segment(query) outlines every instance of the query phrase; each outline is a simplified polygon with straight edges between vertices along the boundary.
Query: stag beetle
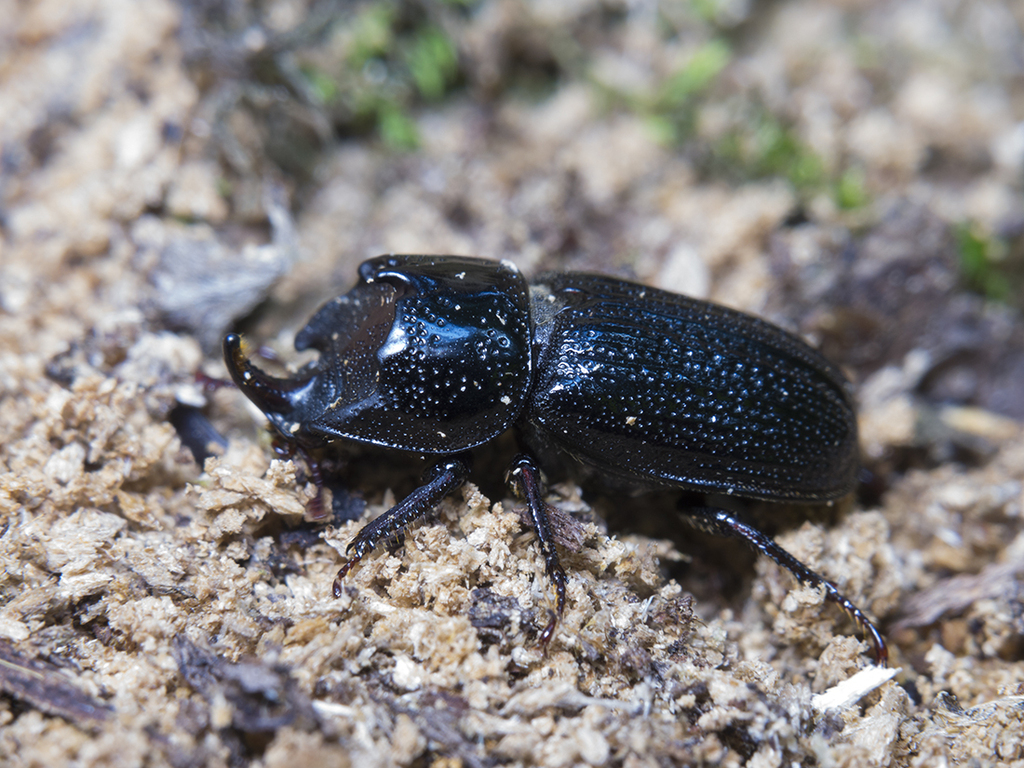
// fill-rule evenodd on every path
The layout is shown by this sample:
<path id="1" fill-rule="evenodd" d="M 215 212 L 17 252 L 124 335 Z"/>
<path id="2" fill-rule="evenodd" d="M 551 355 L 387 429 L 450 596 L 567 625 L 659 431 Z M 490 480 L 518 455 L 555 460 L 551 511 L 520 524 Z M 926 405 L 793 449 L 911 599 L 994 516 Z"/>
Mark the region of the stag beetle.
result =
<path id="1" fill-rule="evenodd" d="M 540 638 L 546 644 L 566 603 L 566 576 L 560 564 L 541 480 L 539 464 L 568 457 L 639 491 L 659 486 L 772 501 L 825 502 L 846 495 L 854 487 L 858 464 L 856 420 L 848 384 L 838 369 L 800 339 L 762 320 L 720 306 L 606 276 L 553 272 L 528 283 L 512 263 L 457 256 L 387 255 L 362 263 L 359 283 L 346 294 L 327 302 L 295 337 L 296 350 L 316 349 L 321 355 L 292 378 L 271 377 L 249 362 L 238 334 L 226 335 L 223 352 L 232 379 L 288 443 L 304 451 L 341 439 L 438 457 L 418 489 L 356 534 L 333 587 L 338 596 L 344 576 L 381 541 L 393 538 L 467 481 L 471 450 L 514 428 L 522 448 L 508 473 L 515 490 L 525 498 L 557 600 L 557 610 Z M 825 580 L 760 532 L 723 508 L 686 508 L 686 517 L 696 528 L 715 535 L 737 537 L 791 571 L 799 581 L 818 587 L 854 619 L 871 641 L 878 664 L 887 661 L 886 642 L 867 616 Z"/>

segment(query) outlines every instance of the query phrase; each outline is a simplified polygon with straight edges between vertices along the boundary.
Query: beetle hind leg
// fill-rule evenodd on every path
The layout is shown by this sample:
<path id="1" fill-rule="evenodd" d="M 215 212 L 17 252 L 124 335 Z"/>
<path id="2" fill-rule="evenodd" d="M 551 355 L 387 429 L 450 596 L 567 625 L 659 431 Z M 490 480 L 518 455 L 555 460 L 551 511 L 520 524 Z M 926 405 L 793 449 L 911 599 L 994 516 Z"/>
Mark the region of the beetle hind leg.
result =
<path id="1" fill-rule="evenodd" d="M 804 564 L 762 532 L 742 521 L 732 513 L 722 509 L 705 507 L 687 508 L 684 516 L 698 530 L 715 536 L 741 539 L 758 552 L 767 556 L 791 573 L 799 582 L 815 587 L 823 587 L 826 598 L 840 607 L 859 627 L 872 644 L 876 663 L 885 667 L 888 659 L 888 649 L 882 634 L 870 619 L 853 603 L 840 592 L 836 586 Z"/>

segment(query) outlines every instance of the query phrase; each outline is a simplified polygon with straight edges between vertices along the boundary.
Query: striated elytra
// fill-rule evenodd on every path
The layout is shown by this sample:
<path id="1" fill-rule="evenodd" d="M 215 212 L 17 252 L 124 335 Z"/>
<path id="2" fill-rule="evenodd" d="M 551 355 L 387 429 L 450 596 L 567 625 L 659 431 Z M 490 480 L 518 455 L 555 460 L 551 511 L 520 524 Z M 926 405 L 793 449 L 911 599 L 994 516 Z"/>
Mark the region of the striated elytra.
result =
<path id="1" fill-rule="evenodd" d="M 716 305 L 613 278 L 583 273 L 550 273 L 528 283 L 513 264 L 464 256 L 381 256 L 360 265 L 360 281 L 351 291 L 325 304 L 295 338 L 296 350 L 317 349 L 320 358 L 291 378 L 274 378 L 251 365 L 236 334 L 224 338 L 225 360 L 233 380 L 291 446 L 304 452 L 336 440 L 349 440 L 437 457 L 417 490 L 358 532 L 335 582 L 336 595 L 347 572 L 382 540 L 392 539 L 465 482 L 470 472 L 472 449 L 513 428 L 522 446 L 509 471 L 510 482 L 526 502 L 557 597 L 557 616 L 564 611 L 567 581 L 556 550 L 539 467 L 572 464 L 602 475 L 618 486 L 639 490 L 666 487 L 773 501 L 825 502 L 850 493 L 858 469 L 856 420 L 848 384 L 838 369 L 803 341 L 767 322 Z M 831 584 L 730 511 L 691 506 L 684 515 L 698 530 L 740 538 L 825 594 L 847 612 L 870 639 L 878 664 L 887 661 L 886 643 L 873 623 Z M 540 638 L 546 645 L 558 620 L 553 617 Z"/>

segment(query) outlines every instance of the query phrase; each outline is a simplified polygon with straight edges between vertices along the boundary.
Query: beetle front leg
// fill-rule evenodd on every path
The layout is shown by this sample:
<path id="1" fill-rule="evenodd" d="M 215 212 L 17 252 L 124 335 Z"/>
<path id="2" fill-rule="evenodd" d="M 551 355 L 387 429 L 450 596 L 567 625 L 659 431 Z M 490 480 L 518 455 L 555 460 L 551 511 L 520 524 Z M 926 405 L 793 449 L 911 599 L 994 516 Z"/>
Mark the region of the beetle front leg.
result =
<path id="1" fill-rule="evenodd" d="M 339 570 L 333 585 L 334 597 L 340 597 L 342 593 L 342 581 L 349 571 L 382 540 L 400 537 L 409 525 L 432 510 L 445 497 L 463 485 L 470 474 L 470 454 L 460 454 L 435 464 L 424 475 L 424 484 L 415 490 L 399 503 L 363 527 L 346 549 L 347 558 Z"/>
<path id="2" fill-rule="evenodd" d="M 555 587 L 556 595 L 556 613 L 539 635 L 539 641 L 542 647 L 546 648 L 552 637 L 558 621 L 563 615 L 566 602 L 567 582 L 565 572 L 560 564 L 550 520 L 550 506 L 543 500 L 541 475 L 533 457 L 526 454 L 519 454 L 514 459 L 508 474 L 508 480 L 513 486 L 516 492 L 524 498 L 535 530 L 548 575 Z"/>
<path id="3" fill-rule="evenodd" d="M 888 649 L 882 634 L 867 616 L 829 581 L 812 570 L 762 532 L 740 520 L 733 513 L 717 508 L 698 507 L 686 509 L 684 516 L 694 527 L 703 532 L 720 537 L 731 537 L 741 539 L 758 552 L 767 556 L 791 573 L 800 582 L 813 587 L 822 586 L 826 598 L 837 605 L 857 624 L 872 643 L 876 662 L 880 666 L 886 666 L 888 658 Z"/>

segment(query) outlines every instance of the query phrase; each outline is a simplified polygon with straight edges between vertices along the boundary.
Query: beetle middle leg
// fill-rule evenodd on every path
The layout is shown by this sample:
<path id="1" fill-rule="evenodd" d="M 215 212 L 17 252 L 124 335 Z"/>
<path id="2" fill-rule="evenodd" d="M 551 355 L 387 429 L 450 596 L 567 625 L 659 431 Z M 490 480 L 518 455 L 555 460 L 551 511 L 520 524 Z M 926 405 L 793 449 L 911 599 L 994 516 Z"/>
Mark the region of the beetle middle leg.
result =
<path id="1" fill-rule="evenodd" d="M 340 597 L 342 593 L 342 581 L 349 571 L 382 540 L 397 540 L 409 525 L 429 512 L 445 497 L 463 485 L 470 472 L 471 459 L 467 452 L 442 460 L 430 468 L 424 475 L 424 484 L 415 490 L 399 503 L 363 527 L 346 549 L 347 559 L 339 570 L 333 584 L 333 596 Z"/>
<path id="2" fill-rule="evenodd" d="M 566 574 L 560 563 L 551 524 L 550 506 L 543 500 L 540 470 L 532 456 L 525 454 L 519 454 L 514 458 L 508 474 L 509 481 L 517 492 L 525 499 L 533 526 L 536 532 L 548 575 L 555 587 L 556 595 L 556 612 L 542 631 L 539 637 L 539 641 L 542 647 L 546 648 L 552 637 L 558 621 L 563 615 L 566 602 L 567 586 Z"/>
<path id="3" fill-rule="evenodd" d="M 887 645 L 879 630 L 864 613 L 838 590 L 836 586 L 800 561 L 765 534 L 741 520 L 731 512 L 719 508 L 698 507 L 685 509 L 684 517 L 697 529 L 714 536 L 738 538 L 744 541 L 756 551 L 767 556 L 791 573 L 800 582 L 813 587 L 823 587 L 826 598 L 837 605 L 857 624 L 872 643 L 876 662 L 880 666 L 886 666 L 888 655 Z"/>

